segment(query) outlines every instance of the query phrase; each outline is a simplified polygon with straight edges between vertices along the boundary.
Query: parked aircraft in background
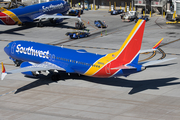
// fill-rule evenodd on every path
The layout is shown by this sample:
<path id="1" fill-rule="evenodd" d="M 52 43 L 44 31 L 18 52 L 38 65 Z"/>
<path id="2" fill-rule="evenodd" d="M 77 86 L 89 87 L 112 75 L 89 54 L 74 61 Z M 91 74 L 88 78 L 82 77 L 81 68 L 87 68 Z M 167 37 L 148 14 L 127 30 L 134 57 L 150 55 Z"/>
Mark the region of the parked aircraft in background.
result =
<path id="1" fill-rule="evenodd" d="M 174 58 L 159 60 L 152 61 L 148 62 L 138 63 L 139 56 L 141 51 L 140 51 L 144 30 L 146 21 L 142 20 L 139 20 L 119 50 L 113 53 L 102 55 L 88 52 L 82 49 L 78 50 L 68 49 L 69 48 L 60 47 L 44 44 L 34 42 L 26 41 L 15 41 L 8 44 L 4 49 L 6 53 L 11 59 L 15 60 L 19 60 L 23 61 L 19 68 L 11 71 L 6 71 L 4 66 L 2 62 L 2 69 L 1 80 L 3 80 L 6 75 L 21 72 L 26 75 L 33 76 L 40 74 L 39 70 L 40 71 L 44 71 L 48 72 L 52 71 L 56 72 L 61 71 L 65 71 L 68 73 L 76 73 L 88 76 L 95 77 L 99 77 L 104 78 L 120 76 L 127 76 L 131 74 L 139 72 L 143 70 L 148 66 L 156 64 L 174 59 Z M 162 38 L 152 49 L 148 50 L 142 50 L 145 52 L 154 51 L 158 47 L 162 40 Z M 59 77 L 59 73 L 54 75 L 52 75 L 52 79 L 56 81 Z"/>
<path id="2" fill-rule="evenodd" d="M 1 7 L 0 10 L 0 24 L 7 25 L 22 25 L 26 23 L 33 22 L 37 21 L 37 26 L 42 26 L 42 20 L 49 20 L 50 22 L 55 24 L 58 23 L 62 22 L 64 18 L 75 18 L 80 20 L 78 21 L 81 21 L 80 17 L 69 16 L 65 16 L 70 7 L 69 3 L 65 2 L 67 1 L 60 0 L 57 0 L 53 1 L 37 4 L 32 5 L 28 6 L 25 7 L 21 6 L 19 8 L 8 10 Z"/>

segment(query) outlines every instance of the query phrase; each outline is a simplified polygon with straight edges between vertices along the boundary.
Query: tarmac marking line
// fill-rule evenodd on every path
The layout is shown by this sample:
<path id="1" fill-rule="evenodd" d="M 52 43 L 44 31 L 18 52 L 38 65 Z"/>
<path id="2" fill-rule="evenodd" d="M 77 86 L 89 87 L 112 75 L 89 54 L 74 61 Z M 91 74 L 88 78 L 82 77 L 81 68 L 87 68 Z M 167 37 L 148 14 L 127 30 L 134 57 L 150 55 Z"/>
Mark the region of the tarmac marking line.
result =
<path id="1" fill-rule="evenodd" d="M 166 53 L 160 48 L 158 47 L 157 49 L 162 53 L 162 57 L 157 60 L 165 59 L 164 58 L 166 57 Z"/>
<path id="2" fill-rule="evenodd" d="M 18 89 L 11 91 L 0 95 L 0 97 L 13 93 L 15 93 L 17 90 Z"/>
<path id="3" fill-rule="evenodd" d="M 175 42 L 180 41 L 180 39 L 179 39 L 172 41 L 161 45 L 158 47 L 161 47 Z"/>

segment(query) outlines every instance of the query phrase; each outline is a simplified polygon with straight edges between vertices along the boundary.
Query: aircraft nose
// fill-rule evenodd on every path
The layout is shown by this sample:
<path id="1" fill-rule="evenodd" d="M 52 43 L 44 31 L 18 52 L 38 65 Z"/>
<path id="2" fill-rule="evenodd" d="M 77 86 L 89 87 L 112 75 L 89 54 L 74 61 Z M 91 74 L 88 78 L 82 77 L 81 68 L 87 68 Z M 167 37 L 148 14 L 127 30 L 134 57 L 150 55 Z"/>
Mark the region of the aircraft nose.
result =
<path id="1" fill-rule="evenodd" d="M 4 52 L 5 51 L 7 55 L 10 55 L 10 49 L 11 51 L 10 46 L 10 44 L 9 44 L 4 48 Z"/>

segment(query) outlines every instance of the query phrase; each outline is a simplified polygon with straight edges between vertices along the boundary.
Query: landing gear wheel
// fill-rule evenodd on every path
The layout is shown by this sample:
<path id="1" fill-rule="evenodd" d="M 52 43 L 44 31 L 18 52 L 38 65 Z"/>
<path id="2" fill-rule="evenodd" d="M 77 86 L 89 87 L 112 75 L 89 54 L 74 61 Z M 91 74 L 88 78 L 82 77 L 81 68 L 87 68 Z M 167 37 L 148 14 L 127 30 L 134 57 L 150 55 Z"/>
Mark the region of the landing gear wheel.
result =
<path id="1" fill-rule="evenodd" d="M 20 65 L 21 64 L 17 61 L 14 62 L 15 67 L 19 67 Z"/>
<path id="2" fill-rule="evenodd" d="M 42 22 L 38 22 L 37 25 L 37 27 L 43 27 L 43 26 Z"/>
<path id="3" fill-rule="evenodd" d="M 18 26 L 22 26 L 22 27 L 27 25 L 24 23 L 21 24 L 18 24 Z"/>
<path id="4" fill-rule="evenodd" d="M 70 38 L 73 39 L 73 36 L 71 34 Z"/>

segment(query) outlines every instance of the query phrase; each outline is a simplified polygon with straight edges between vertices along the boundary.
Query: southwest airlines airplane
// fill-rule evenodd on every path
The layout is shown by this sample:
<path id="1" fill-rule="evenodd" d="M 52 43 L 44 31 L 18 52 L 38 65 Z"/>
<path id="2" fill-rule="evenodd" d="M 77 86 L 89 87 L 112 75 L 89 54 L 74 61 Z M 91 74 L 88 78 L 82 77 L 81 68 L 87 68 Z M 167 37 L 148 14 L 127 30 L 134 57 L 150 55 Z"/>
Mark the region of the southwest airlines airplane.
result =
<path id="1" fill-rule="evenodd" d="M 70 6 L 66 1 L 60 0 L 56 0 L 54 1 L 53 1 L 37 4 L 24 7 L 20 6 L 20 7 L 15 9 L 7 10 L 1 7 L 0 10 L 0 24 L 7 25 L 17 25 L 15 24 L 21 25 L 30 22 L 37 22 L 37 26 L 42 26 L 42 20 L 48 20 L 52 23 L 59 23 L 63 21 L 63 18 L 74 18 L 79 19 L 80 22 L 82 20 L 78 17 L 70 16 L 64 16 L 67 12 L 69 10 Z"/>
<path id="2" fill-rule="evenodd" d="M 14 41 L 8 44 L 4 49 L 4 50 L 9 57 L 14 60 L 19 60 L 23 61 L 19 68 L 11 71 L 6 71 L 4 66 L 2 62 L 2 69 L 1 80 L 3 80 L 6 75 L 20 72 L 26 75 L 33 76 L 37 75 L 42 71 L 50 72 L 51 71 L 56 72 L 61 71 L 65 71 L 68 73 L 76 73 L 88 76 L 95 77 L 99 77 L 104 78 L 120 76 L 127 76 L 131 74 L 139 72 L 143 70 L 148 66 L 156 64 L 174 59 L 174 58 L 159 60 L 152 61 L 148 62 L 138 63 L 139 56 L 141 52 L 145 52 L 152 51 L 156 50 L 160 43 L 161 43 L 162 39 L 151 49 L 147 50 L 140 51 L 143 36 L 145 25 L 145 20 L 139 20 L 119 50 L 113 53 L 102 55 L 88 52 L 82 49 L 78 50 L 68 49 L 69 48 L 60 47 L 44 44 L 34 42 L 26 41 Z M 59 74 L 52 75 L 52 80 L 57 80 Z"/>

